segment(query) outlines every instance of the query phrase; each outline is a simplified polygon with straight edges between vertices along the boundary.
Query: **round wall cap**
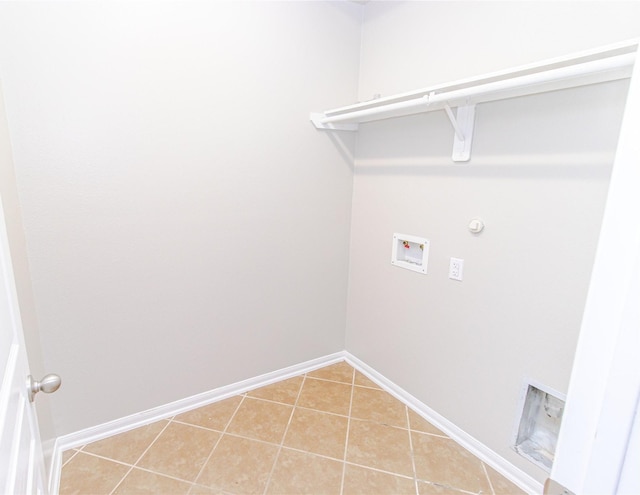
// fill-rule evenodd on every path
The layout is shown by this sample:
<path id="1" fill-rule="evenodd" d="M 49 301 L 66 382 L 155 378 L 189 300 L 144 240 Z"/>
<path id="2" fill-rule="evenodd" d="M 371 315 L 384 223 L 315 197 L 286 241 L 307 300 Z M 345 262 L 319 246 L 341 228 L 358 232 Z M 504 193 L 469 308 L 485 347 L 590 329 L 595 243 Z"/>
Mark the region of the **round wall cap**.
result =
<path id="1" fill-rule="evenodd" d="M 481 232 L 484 228 L 484 224 L 482 220 L 478 218 L 473 218 L 469 223 L 468 227 L 471 233 L 477 234 Z"/>

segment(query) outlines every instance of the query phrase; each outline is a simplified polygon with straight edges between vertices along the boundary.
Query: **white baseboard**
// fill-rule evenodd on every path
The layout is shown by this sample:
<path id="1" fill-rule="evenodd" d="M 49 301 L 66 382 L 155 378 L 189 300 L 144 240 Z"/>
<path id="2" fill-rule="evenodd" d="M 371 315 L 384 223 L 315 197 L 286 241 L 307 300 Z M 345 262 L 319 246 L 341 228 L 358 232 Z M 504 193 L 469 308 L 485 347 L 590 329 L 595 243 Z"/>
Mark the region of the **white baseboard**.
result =
<path id="1" fill-rule="evenodd" d="M 264 386 L 302 374 L 332 364 L 345 360 L 345 352 L 339 352 L 245 380 L 224 386 L 161 406 L 69 434 L 58 437 L 54 444 L 49 480 L 49 494 L 58 495 L 60 478 L 62 466 L 62 452 L 143 426 L 206 405 Z"/>
<path id="2" fill-rule="evenodd" d="M 52 459 L 49 483 L 49 490 L 52 495 L 57 495 L 62 465 L 62 451 L 79 447 L 163 419 L 246 392 L 250 390 L 293 377 L 344 360 L 446 434 L 481 460 L 529 494 L 542 494 L 542 485 L 468 434 L 347 351 L 342 351 L 232 384 L 112 421 L 56 438 Z"/>
<path id="3" fill-rule="evenodd" d="M 528 475 L 486 446 L 439 414 L 397 385 L 345 350 L 344 359 L 351 365 L 385 390 L 435 426 L 457 443 L 526 492 L 532 495 L 541 494 L 543 490 L 542 484 Z"/>

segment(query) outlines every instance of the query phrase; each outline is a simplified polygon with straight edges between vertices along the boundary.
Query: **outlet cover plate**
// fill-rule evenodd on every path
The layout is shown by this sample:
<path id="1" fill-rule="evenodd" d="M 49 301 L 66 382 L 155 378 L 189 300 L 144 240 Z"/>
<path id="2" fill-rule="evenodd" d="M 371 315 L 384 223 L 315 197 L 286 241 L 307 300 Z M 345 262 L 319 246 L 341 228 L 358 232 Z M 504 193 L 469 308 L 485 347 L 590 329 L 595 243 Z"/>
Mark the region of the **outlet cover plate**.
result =
<path id="1" fill-rule="evenodd" d="M 463 274 L 464 260 L 462 259 L 450 257 L 449 278 L 454 280 L 461 281 L 463 280 Z"/>

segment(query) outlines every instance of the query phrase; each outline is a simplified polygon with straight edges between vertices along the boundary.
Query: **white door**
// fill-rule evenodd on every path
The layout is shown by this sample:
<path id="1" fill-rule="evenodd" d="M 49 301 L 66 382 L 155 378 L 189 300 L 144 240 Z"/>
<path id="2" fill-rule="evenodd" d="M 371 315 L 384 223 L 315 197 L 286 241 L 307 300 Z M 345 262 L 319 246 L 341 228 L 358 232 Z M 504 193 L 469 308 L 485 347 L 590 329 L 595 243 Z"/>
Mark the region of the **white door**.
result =
<path id="1" fill-rule="evenodd" d="M 637 57 L 629 91 L 603 221 L 568 392 L 551 478 L 576 494 L 638 494 L 640 489 L 640 473 L 636 460 L 640 455 L 638 433 L 638 407 L 640 399 L 640 304 L 640 193 L 640 64 Z M 563 493 L 559 488 L 548 493 Z"/>
<path id="2" fill-rule="evenodd" d="M 4 213 L 0 200 L 0 384 L 0 493 L 8 495 L 19 494 L 46 493 L 45 484 L 45 471 L 35 409 L 28 397 L 27 377 L 30 373 L 27 359 L 7 236 Z"/>

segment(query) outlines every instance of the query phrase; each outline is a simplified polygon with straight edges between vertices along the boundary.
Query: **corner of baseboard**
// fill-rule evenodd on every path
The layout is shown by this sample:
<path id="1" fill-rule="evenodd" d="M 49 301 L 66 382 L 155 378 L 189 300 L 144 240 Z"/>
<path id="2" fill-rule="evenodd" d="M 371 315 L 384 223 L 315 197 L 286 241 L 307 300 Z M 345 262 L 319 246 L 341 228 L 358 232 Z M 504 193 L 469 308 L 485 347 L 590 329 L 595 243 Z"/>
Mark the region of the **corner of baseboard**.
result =
<path id="1" fill-rule="evenodd" d="M 520 488 L 530 494 L 541 494 L 543 488 L 541 484 L 455 425 L 349 352 L 345 350 L 222 387 L 155 408 L 56 438 L 53 450 L 49 480 L 49 491 L 53 495 L 58 493 L 62 463 L 62 452 L 162 419 L 260 387 L 342 361 L 345 361 L 432 424 L 444 432 L 452 439 Z"/>
<path id="2" fill-rule="evenodd" d="M 534 495 L 542 493 L 543 488 L 542 484 L 512 464 L 501 456 L 442 416 L 368 365 L 346 350 L 344 355 L 347 362 L 393 396 L 405 404 L 411 409 L 446 434 L 452 439 L 517 486 L 529 494 Z"/>
<path id="3" fill-rule="evenodd" d="M 52 463 L 53 466 L 56 457 L 66 450 L 80 447 L 86 444 L 106 438 L 163 419 L 239 394 L 311 371 L 340 361 L 345 360 L 345 351 L 341 351 L 317 358 L 228 385 L 188 397 L 160 406 L 58 437 L 55 441 Z"/>

